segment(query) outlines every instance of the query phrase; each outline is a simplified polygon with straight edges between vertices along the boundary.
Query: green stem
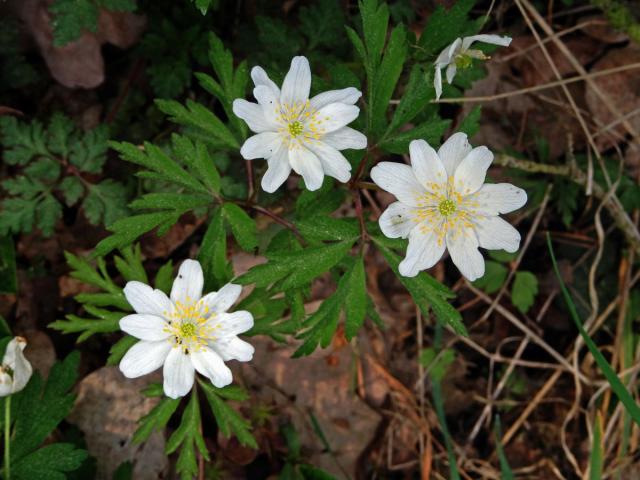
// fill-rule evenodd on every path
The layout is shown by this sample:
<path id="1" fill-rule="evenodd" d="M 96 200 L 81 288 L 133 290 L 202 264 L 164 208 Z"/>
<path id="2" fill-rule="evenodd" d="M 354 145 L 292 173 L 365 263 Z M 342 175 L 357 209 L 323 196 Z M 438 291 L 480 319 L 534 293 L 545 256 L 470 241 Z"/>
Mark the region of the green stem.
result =
<path id="1" fill-rule="evenodd" d="M 11 405 L 11 394 L 5 398 L 5 414 L 4 437 L 4 480 L 10 480 L 10 437 Z"/>

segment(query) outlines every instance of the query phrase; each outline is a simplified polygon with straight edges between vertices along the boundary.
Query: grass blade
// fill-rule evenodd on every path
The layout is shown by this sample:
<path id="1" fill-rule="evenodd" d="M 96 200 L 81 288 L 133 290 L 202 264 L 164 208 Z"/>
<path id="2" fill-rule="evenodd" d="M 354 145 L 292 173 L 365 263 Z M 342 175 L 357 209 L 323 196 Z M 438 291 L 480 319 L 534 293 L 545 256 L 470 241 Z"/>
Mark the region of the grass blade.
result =
<path id="1" fill-rule="evenodd" d="M 561 277 L 555 257 L 551 241 L 550 235 L 547 233 L 547 241 L 554 270 L 560 284 L 561 289 L 571 316 L 575 323 L 584 341 L 610 385 L 613 391 L 636 423 L 640 426 L 640 408 L 623 384 L 613 369 L 584 328 L 578 314 L 574 303 Z"/>

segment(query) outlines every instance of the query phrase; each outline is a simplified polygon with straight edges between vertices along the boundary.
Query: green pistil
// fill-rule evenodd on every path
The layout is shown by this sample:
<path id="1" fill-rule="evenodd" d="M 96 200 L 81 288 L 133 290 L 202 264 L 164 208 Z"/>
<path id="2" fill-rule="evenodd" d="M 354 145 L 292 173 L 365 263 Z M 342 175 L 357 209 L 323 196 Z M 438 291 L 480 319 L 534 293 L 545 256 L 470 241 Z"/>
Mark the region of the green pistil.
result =
<path id="1" fill-rule="evenodd" d="M 452 214 L 456 211 L 456 204 L 451 200 L 448 199 L 441 201 L 438 207 L 439 211 L 442 215 L 446 217 Z"/>
<path id="2" fill-rule="evenodd" d="M 292 137 L 294 138 L 301 134 L 304 128 L 301 122 L 297 121 L 288 124 L 288 129 Z"/>
<path id="3" fill-rule="evenodd" d="M 182 337 L 191 337 L 195 335 L 196 329 L 195 325 L 194 325 L 190 323 L 183 323 L 180 327 L 180 333 Z"/>
<path id="4" fill-rule="evenodd" d="M 472 64 L 472 57 L 468 55 L 464 54 L 457 54 L 454 60 L 455 66 L 459 69 L 465 69 L 471 66 Z"/>

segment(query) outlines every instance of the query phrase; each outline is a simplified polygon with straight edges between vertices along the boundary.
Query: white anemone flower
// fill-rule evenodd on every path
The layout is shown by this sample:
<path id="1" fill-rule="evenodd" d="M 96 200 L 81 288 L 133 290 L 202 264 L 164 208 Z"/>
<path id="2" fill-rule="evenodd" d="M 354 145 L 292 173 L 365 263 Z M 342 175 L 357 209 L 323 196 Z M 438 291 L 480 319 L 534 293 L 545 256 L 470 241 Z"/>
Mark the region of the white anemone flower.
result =
<path id="1" fill-rule="evenodd" d="M 195 370 L 206 377 L 217 387 L 221 388 L 232 382 L 232 373 L 224 362 L 233 359 L 244 362 L 253 359 L 254 347 L 236 336 L 253 328 L 253 316 L 247 311 L 226 312 L 240 297 L 241 285 L 227 284 L 218 291 L 202 296 L 204 277 L 199 261 L 185 260 L 180 267 L 169 297 L 161 291 L 137 281 L 128 282 L 124 289 L 125 297 L 136 313 L 122 318 L 119 323 L 121 330 L 141 340 L 127 351 L 119 366 L 124 375 L 129 378 L 134 378 L 150 373 L 163 366 L 164 392 L 168 397 L 175 398 L 185 396 L 193 386 Z"/>
<path id="2" fill-rule="evenodd" d="M 473 58 L 484 60 L 489 58 L 482 51 L 470 48 L 473 43 L 477 41 L 502 46 L 509 46 L 512 40 L 510 37 L 487 34 L 481 34 L 468 37 L 458 38 L 450 45 L 443 50 L 435 61 L 435 68 L 434 85 L 436 92 L 436 100 L 439 99 L 442 93 L 442 76 L 441 69 L 446 67 L 446 74 L 447 82 L 451 84 L 456 74 L 458 69 L 468 68 L 471 64 Z"/>
<path id="3" fill-rule="evenodd" d="M 381 215 L 379 222 L 383 234 L 390 238 L 408 238 L 409 242 L 405 258 L 399 265 L 400 275 L 414 277 L 422 270 L 432 267 L 442 256 L 446 248 L 456 266 L 465 277 L 472 281 L 484 276 L 484 258 L 477 248 L 502 249 L 512 253 L 518 250 L 521 238 L 519 232 L 498 215 L 510 212 L 523 206 L 528 198 L 525 191 L 508 183 L 484 184 L 487 170 L 494 156 L 486 146 L 471 148 L 464 133 L 455 133 L 436 152 L 425 140 L 413 140 L 410 145 L 411 166 L 399 163 L 381 162 L 371 170 L 371 178 L 379 186 L 397 197 L 398 201 L 390 205 Z"/>
<path id="4" fill-rule="evenodd" d="M 247 139 L 239 151 L 246 160 L 261 158 L 267 159 L 268 168 L 260 183 L 266 192 L 273 193 L 285 182 L 292 170 L 303 177 L 307 190 L 318 190 L 322 184 L 325 174 L 346 183 L 351 178 L 351 165 L 339 150 L 366 148 L 367 140 L 364 134 L 346 126 L 359 116 L 359 108 L 355 105 L 362 93 L 354 87 L 320 93 L 309 100 L 311 73 L 307 58 L 300 56 L 292 58 L 290 70 L 286 75 L 281 89 L 270 79 L 261 67 L 254 67 L 250 73 L 255 85 L 253 92 L 258 104 L 237 98 L 233 104 L 233 112 L 247 123 L 250 129 L 257 134 Z"/>
<path id="5" fill-rule="evenodd" d="M 26 386 L 33 372 L 31 364 L 24 356 L 23 351 L 27 344 L 26 339 L 18 336 L 13 338 L 7 345 L 0 367 L 0 397 L 4 397 L 20 391 Z"/>

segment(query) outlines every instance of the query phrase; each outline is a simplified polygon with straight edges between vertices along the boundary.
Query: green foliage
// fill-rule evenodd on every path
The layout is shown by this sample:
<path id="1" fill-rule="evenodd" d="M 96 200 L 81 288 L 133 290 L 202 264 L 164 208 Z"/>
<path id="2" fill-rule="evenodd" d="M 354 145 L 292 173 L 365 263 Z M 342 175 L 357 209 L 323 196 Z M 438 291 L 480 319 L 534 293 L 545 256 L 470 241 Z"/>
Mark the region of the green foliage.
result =
<path id="1" fill-rule="evenodd" d="M 65 252 L 67 262 L 71 269 L 70 276 L 98 290 L 97 292 L 81 293 L 75 296 L 75 300 L 81 304 L 87 316 L 83 317 L 73 314 L 67 314 L 65 318 L 51 323 L 49 327 L 60 331 L 66 334 L 74 333 L 79 334 L 76 342 L 82 342 L 95 334 L 115 332 L 119 331 L 119 322 L 122 317 L 132 312 L 131 308 L 123 294 L 122 289 L 113 279 L 107 269 L 105 258 L 98 257 L 95 262 L 95 266 L 87 259 Z M 113 262 L 117 271 L 126 282 L 135 280 L 149 283 L 142 262 L 142 256 L 139 245 L 125 247 L 120 250 L 120 256 L 114 255 Z M 156 275 L 156 287 L 166 291 L 168 280 L 172 276 L 170 260 Z M 121 357 L 131 345 L 131 340 L 127 340 L 123 345 L 115 344 L 119 347 L 116 353 Z"/>
<path id="2" fill-rule="evenodd" d="M 96 33 L 98 29 L 98 20 L 100 9 L 121 12 L 134 11 L 136 7 L 136 0 L 54 0 L 52 4 L 49 6 L 49 10 L 53 16 L 53 31 L 54 45 L 58 47 L 63 46 L 80 38 L 84 31 Z"/>
<path id="3" fill-rule="evenodd" d="M 467 36 L 475 34 L 484 19 L 480 19 L 475 21 L 468 19 L 468 15 L 477 0 L 459 0 L 448 10 L 441 6 L 437 7 L 430 17 L 417 45 L 416 56 L 421 59 L 425 59 L 434 60 L 441 51 L 459 37 Z"/>
<path id="4" fill-rule="evenodd" d="M 500 465 L 501 473 L 501 478 L 504 480 L 513 480 L 514 477 L 513 472 L 508 462 L 502 443 L 502 438 L 500 417 L 496 416 L 494 427 L 494 433 L 496 444 L 496 450 L 498 457 Z"/>
<path id="5" fill-rule="evenodd" d="M 302 455 L 300 442 L 298 434 L 294 427 L 290 422 L 281 426 L 281 433 L 285 440 L 288 452 L 286 458 L 286 462 L 278 476 L 278 480 L 335 480 L 335 477 L 325 471 L 306 463 Z"/>
<path id="6" fill-rule="evenodd" d="M 490 294 L 497 292 L 503 285 L 508 275 L 508 269 L 502 264 L 498 262 L 490 260 L 485 261 L 485 275 L 473 282 L 474 286 L 483 290 L 487 293 Z"/>
<path id="7" fill-rule="evenodd" d="M 640 19 L 637 12 L 634 15 L 634 10 L 631 3 L 626 2 L 619 0 L 591 0 L 591 4 L 603 10 L 611 24 L 615 28 L 625 32 L 636 42 L 640 42 Z"/>
<path id="8" fill-rule="evenodd" d="M 93 183 L 91 175 L 101 172 L 106 160 L 108 129 L 104 126 L 84 132 L 76 128 L 70 119 L 59 113 L 52 116 L 46 129 L 38 120 L 26 124 L 11 117 L 0 117 L 0 137 L 4 145 L 4 159 L 7 164 L 21 167 L 22 174 L 2 181 L 1 185 L 8 195 L 0 205 L 0 234 L 30 232 L 35 225 L 45 237 L 52 235 L 56 224 L 61 217 L 63 208 L 61 199 L 68 208 L 77 205 L 83 210 L 88 220 L 95 225 L 102 223 L 109 224 L 127 214 L 126 189 L 122 184 L 108 178 L 98 183 Z"/>
<path id="9" fill-rule="evenodd" d="M 77 378 L 77 372 L 80 356 L 78 352 L 73 352 L 64 361 L 54 364 L 46 384 L 36 371 L 23 391 L 12 396 L 11 422 L 13 426 L 13 434 L 11 444 L 11 469 L 13 478 L 28 480 L 35 478 L 41 478 L 45 480 L 65 480 L 65 473 L 78 469 L 87 456 L 87 452 L 67 443 L 49 443 L 45 446 L 40 446 L 44 442 L 71 411 L 75 396 L 69 393 Z M 2 398 L 2 408 L 6 399 Z"/>
<path id="10" fill-rule="evenodd" d="M 455 360 L 455 350 L 451 349 L 445 349 L 438 352 L 433 348 L 425 348 L 420 353 L 419 361 L 429 372 L 430 377 L 438 382 L 442 380 L 446 374 L 449 367 Z"/>
<path id="11" fill-rule="evenodd" d="M 533 304 L 538 291 L 538 281 L 533 273 L 525 271 L 516 272 L 511 294 L 511 298 L 512 302 L 516 308 L 523 313 L 525 313 L 530 309 Z"/>

